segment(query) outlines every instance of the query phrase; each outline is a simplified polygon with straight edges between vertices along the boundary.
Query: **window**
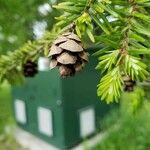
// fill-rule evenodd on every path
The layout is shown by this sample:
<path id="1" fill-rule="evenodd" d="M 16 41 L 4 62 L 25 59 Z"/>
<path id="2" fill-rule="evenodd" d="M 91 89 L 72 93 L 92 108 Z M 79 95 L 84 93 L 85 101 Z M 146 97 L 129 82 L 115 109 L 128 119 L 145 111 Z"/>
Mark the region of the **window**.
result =
<path id="1" fill-rule="evenodd" d="M 26 109 L 24 101 L 20 100 L 15 100 L 15 113 L 17 122 L 24 124 L 27 122 L 26 115 Z"/>
<path id="2" fill-rule="evenodd" d="M 80 121 L 80 135 L 81 137 L 85 137 L 90 135 L 95 132 L 95 113 L 94 108 L 87 108 L 80 111 L 80 119 L 79 117 Z"/>
<path id="3" fill-rule="evenodd" d="M 52 112 L 48 109 L 41 107 L 39 107 L 38 110 L 38 124 L 39 132 L 45 135 L 49 136 L 53 136 L 53 132 L 52 117 Z"/>

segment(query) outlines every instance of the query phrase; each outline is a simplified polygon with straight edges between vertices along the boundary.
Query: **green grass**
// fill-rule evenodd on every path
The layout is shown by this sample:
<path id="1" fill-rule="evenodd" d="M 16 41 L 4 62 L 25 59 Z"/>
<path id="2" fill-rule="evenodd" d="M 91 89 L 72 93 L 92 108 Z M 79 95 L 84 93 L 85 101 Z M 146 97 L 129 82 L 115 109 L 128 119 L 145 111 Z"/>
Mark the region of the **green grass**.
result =
<path id="1" fill-rule="evenodd" d="M 4 83 L 4 84 L 0 86 L 0 133 L 3 132 L 5 126 L 11 121 L 13 117 L 12 116 L 12 111 L 11 107 L 12 109 L 11 102 L 11 87 L 6 83 Z"/>
<path id="2" fill-rule="evenodd" d="M 5 83 L 4 84 L 0 86 L 0 150 L 23 150 L 23 149 L 16 141 L 13 135 L 13 127 L 15 124 L 12 113 L 12 105 L 11 88 L 9 84 Z M 6 129 L 7 126 L 7 131 Z"/>
<path id="3" fill-rule="evenodd" d="M 16 141 L 12 135 L 3 135 L 5 136 L 0 136 L 0 150 L 26 150 L 22 148 Z"/>

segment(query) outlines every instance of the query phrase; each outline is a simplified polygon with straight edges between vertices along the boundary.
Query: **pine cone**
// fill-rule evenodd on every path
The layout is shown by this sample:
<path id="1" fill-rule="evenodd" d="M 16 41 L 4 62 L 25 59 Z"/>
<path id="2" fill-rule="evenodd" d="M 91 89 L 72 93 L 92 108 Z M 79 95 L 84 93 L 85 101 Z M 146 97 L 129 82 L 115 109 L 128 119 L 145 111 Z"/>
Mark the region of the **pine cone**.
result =
<path id="1" fill-rule="evenodd" d="M 26 63 L 26 64 L 23 65 L 23 72 L 25 77 L 34 77 L 36 73 L 37 75 L 38 72 L 37 65 L 38 64 L 30 60 L 29 59 Z"/>
<path id="2" fill-rule="evenodd" d="M 134 86 L 136 85 L 136 82 L 132 80 L 129 76 L 123 76 L 124 86 L 124 91 L 131 92 L 134 90 Z"/>
<path id="3" fill-rule="evenodd" d="M 81 71 L 84 67 L 86 62 L 87 64 L 88 60 L 88 55 L 89 55 L 84 49 L 82 46 L 82 45 L 81 41 L 77 35 L 71 32 L 69 32 L 60 36 L 56 39 L 52 45 L 51 49 L 50 47 L 49 57 L 51 57 L 50 68 L 52 69 L 56 67 L 59 67 L 59 71 L 61 76 L 64 77 L 72 76 L 77 72 Z"/>
<path id="4" fill-rule="evenodd" d="M 142 59 L 144 59 L 144 54 L 139 54 L 139 57 Z"/>

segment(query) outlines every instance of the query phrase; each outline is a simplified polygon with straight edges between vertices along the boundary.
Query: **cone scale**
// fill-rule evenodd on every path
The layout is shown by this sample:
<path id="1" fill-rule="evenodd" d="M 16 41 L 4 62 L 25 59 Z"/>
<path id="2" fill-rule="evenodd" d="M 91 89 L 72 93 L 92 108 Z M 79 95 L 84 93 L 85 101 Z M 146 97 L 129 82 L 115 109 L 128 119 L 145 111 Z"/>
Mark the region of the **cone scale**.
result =
<path id="1" fill-rule="evenodd" d="M 58 67 L 60 75 L 63 77 L 67 77 L 72 76 L 77 72 L 81 71 L 84 67 L 85 65 L 88 61 L 88 57 L 89 55 L 83 47 L 80 39 L 77 35 L 71 32 L 67 32 L 59 36 L 53 43 L 50 49 L 49 54 L 50 59 L 51 57 L 50 65 L 50 69 L 54 69 L 54 68 Z"/>

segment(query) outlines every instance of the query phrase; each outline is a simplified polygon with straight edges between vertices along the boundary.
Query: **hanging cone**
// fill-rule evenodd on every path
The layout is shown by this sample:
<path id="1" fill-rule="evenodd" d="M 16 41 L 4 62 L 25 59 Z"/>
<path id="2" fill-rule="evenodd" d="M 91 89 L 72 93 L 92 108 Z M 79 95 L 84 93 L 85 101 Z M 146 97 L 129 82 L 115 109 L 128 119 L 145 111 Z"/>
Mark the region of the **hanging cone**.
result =
<path id="1" fill-rule="evenodd" d="M 144 54 L 139 54 L 139 57 L 142 59 L 144 59 Z"/>
<path id="2" fill-rule="evenodd" d="M 69 76 L 73 76 L 75 73 L 75 71 L 72 67 L 72 66 L 67 65 L 69 66 L 61 65 L 59 68 L 60 74 L 61 76 L 65 78 L 65 77 Z"/>
<path id="3" fill-rule="evenodd" d="M 26 63 L 26 64 L 23 65 L 23 72 L 25 77 L 34 77 L 38 72 L 37 67 L 37 63 L 33 62 L 30 60 L 29 59 Z"/>
<path id="4" fill-rule="evenodd" d="M 134 91 L 134 87 L 136 84 L 136 82 L 132 80 L 129 76 L 123 76 L 124 86 L 124 91 L 130 92 Z"/>
<path id="5" fill-rule="evenodd" d="M 73 75 L 77 72 L 81 71 L 84 67 L 87 62 L 88 62 L 88 58 L 89 54 L 86 52 L 82 46 L 81 40 L 80 39 L 77 35 L 71 32 L 68 32 L 63 34 L 54 41 L 52 47 L 50 48 L 49 57 L 51 57 L 52 58 L 50 64 L 50 68 L 52 69 L 56 67 L 59 67 L 59 71 L 61 76 L 64 77 L 72 76 Z"/>

